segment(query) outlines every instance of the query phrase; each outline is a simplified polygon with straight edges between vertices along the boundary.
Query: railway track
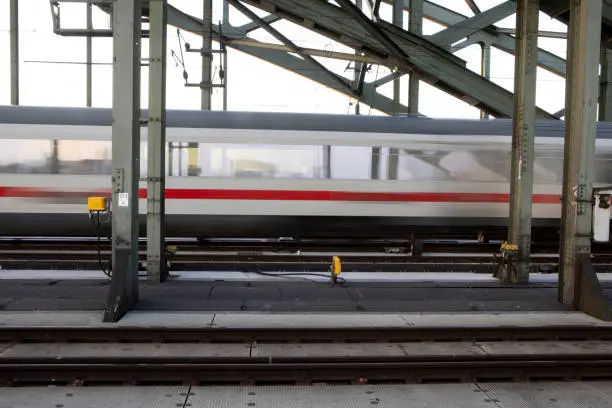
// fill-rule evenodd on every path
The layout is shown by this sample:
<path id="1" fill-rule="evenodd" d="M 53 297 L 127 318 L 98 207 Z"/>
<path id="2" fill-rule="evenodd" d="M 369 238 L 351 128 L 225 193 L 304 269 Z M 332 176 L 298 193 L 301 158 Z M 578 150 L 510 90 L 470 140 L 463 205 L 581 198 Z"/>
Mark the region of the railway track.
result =
<path id="1" fill-rule="evenodd" d="M 14 343 L 0 348 L 0 385 L 8 386 L 42 384 L 65 385 L 87 385 L 173 383 L 194 385 L 205 384 L 284 384 L 392 382 L 400 383 L 429 382 L 576 380 L 612 380 L 612 346 L 609 341 L 508 341 L 430 341 L 391 343 L 338 342 L 332 343 L 258 343 L 252 340 L 247 343 L 141 343 L 133 339 L 131 343 L 117 342 L 79 344 L 73 343 Z"/>
<path id="2" fill-rule="evenodd" d="M 174 240 L 168 242 L 168 262 L 171 270 L 177 271 L 196 270 L 201 271 L 288 272 L 306 271 L 313 272 L 328 272 L 332 255 L 341 255 L 344 271 L 375 272 L 379 271 L 394 272 L 418 271 L 423 272 L 492 272 L 496 265 L 495 255 L 499 249 L 499 242 L 424 241 L 416 254 L 411 242 L 394 240 L 275 240 Z M 99 242 L 94 239 L 22 239 L 14 238 L 0 240 L 0 267 L 7 269 L 61 269 L 96 270 L 107 264 L 112 252 L 108 241 Z M 556 242 L 533 243 L 532 250 L 532 265 L 534 272 L 555 272 L 558 260 Z M 607 272 L 612 264 L 612 245 L 593 245 L 593 262 L 597 272 Z M 140 248 L 141 268 L 145 269 L 146 253 L 146 243 L 142 242 Z"/>
<path id="3" fill-rule="evenodd" d="M 267 358 L 253 359 L 247 363 L 221 359 L 206 362 L 196 357 L 178 362 L 174 359 L 168 360 L 139 359 L 130 361 L 120 361 L 109 359 L 103 362 L 85 359 L 58 361 L 31 359 L 27 362 L 0 363 L 0 384 L 4 386 L 53 385 L 143 385 L 172 383 L 194 385 L 218 384 L 265 385 L 273 384 L 300 385 L 316 383 L 398 383 L 552 381 L 582 380 L 612 380 L 612 359 L 608 355 L 589 358 L 571 358 L 528 356 L 522 359 L 504 360 L 489 359 L 484 360 L 418 361 L 358 361 L 348 358 L 332 358 L 322 361 L 276 361 L 271 364 Z"/>

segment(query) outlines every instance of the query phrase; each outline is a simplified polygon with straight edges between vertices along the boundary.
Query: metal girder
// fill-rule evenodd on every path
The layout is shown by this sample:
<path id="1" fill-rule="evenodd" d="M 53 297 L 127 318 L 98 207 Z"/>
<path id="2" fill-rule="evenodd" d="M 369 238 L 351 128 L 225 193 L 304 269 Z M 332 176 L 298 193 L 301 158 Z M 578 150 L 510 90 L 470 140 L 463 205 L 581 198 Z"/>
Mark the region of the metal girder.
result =
<path id="1" fill-rule="evenodd" d="M 339 87 L 336 81 L 332 80 L 321 72 L 312 69 L 312 65 L 301 58 L 289 54 L 283 50 L 279 50 L 247 45 L 230 43 L 232 39 L 241 39 L 245 38 L 244 34 L 230 26 L 224 26 L 223 31 L 223 36 L 229 40 L 228 45 L 235 49 L 283 68 L 310 79 L 332 89 L 342 93 L 346 92 L 344 87 Z M 369 83 L 365 83 L 362 90 L 361 101 L 380 111 L 391 114 L 394 109 L 393 100 L 377 92 L 377 87 L 373 84 Z M 171 6 L 168 6 L 168 24 L 199 35 L 201 32 L 201 20 L 185 13 Z M 218 28 L 213 25 L 213 39 L 219 40 L 219 35 Z M 351 81 L 342 78 L 350 87 Z"/>
<path id="2" fill-rule="evenodd" d="M 113 170 L 112 185 L 112 277 L 103 318 L 105 322 L 116 322 L 138 303 L 138 266 L 139 188 L 140 118 L 141 11 L 141 0 L 125 0 L 113 4 L 113 100 L 112 153 Z"/>
<path id="3" fill-rule="evenodd" d="M 474 14 L 478 14 L 482 12 L 481 11 L 474 1 L 475 0 L 465 0 L 465 1 L 470 8 L 471 10 Z"/>
<path id="4" fill-rule="evenodd" d="M 168 273 L 166 261 L 165 232 L 165 178 L 166 160 L 165 156 L 166 136 L 166 101 L 167 17 L 167 0 L 150 0 L 149 4 L 150 10 L 150 26 L 151 39 L 149 43 L 149 107 L 147 151 L 147 262 L 147 276 L 149 281 L 159 283 L 167 279 Z"/>
<path id="5" fill-rule="evenodd" d="M 591 0 L 572 3 L 568 48 L 569 75 L 566 84 L 566 118 L 563 171 L 561 234 L 558 295 L 560 301 L 566 305 L 577 307 L 581 300 L 579 256 L 590 255 L 592 238 L 593 186 L 595 169 L 594 156 L 595 151 L 597 103 L 598 95 L 598 71 L 599 67 L 601 30 L 602 0 Z"/>
<path id="6" fill-rule="evenodd" d="M 350 85 L 328 69 L 319 62 L 309 55 L 301 53 L 300 48 L 296 45 L 288 38 L 258 16 L 237 0 L 229 0 L 230 4 L 244 15 L 253 21 L 261 25 L 263 29 L 290 48 L 292 52 L 302 56 L 305 60 L 312 64 L 314 68 L 321 71 L 333 81 L 337 82 L 338 86 L 345 88 L 344 93 L 351 93 L 353 89 Z"/>
<path id="7" fill-rule="evenodd" d="M 546 31 L 538 30 L 538 37 L 550 38 L 563 39 L 567 39 L 567 32 L 551 31 Z M 516 29 L 511 28 L 507 28 L 495 27 L 496 31 L 499 33 L 514 35 L 516 35 Z"/>
<path id="8" fill-rule="evenodd" d="M 386 34 L 375 22 L 367 18 L 367 16 L 349 0 L 337 0 L 345 12 L 365 30 L 368 34 L 372 36 L 385 47 L 387 53 L 389 53 L 394 57 L 399 60 L 407 58 L 407 56 L 403 50 L 393 41 Z"/>
<path id="9" fill-rule="evenodd" d="M 388 23 L 383 22 L 370 24 L 376 26 L 376 31 L 381 32 L 395 44 L 390 51 L 385 45 L 372 41 L 372 31 L 366 30 L 364 21 L 358 25 L 354 24 L 351 15 L 343 9 L 321 0 L 302 0 L 298 2 L 287 0 L 270 0 L 263 3 L 253 0 L 249 0 L 249 3 L 268 12 L 273 13 L 365 53 L 379 56 L 382 60 L 397 65 L 399 70 L 407 72 L 416 71 L 422 79 L 472 105 L 497 117 L 511 117 L 513 113 L 513 97 L 512 93 L 472 72 L 463 65 L 464 61 L 443 50 L 417 35 L 411 34 Z M 552 115 L 538 108 L 537 117 L 544 119 L 555 119 Z M 398 58 L 396 47 L 400 49 L 407 58 Z"/>
<path id="10" fill-rule="evenodd" d="M 486 11 L 451 26 L 433 35 L 429 36 L 429 40 L 442 47 L 449 47 L 454 43 L 475 33 L 515 13 L 516 9 L 516 3 L 507 1 Z"/>
<path id="11" fill-rule="evenodd" d="M 87 35 L 86 40 L 86 106 L 91 107 L 92 105 L 92 37 Z M 86 6 L 86 26 L 88 31 L 93 30 L 92 13 L 92 4 L 88 3 Z"/>
<path id="12" fill-rule="evenodd" d="M 212 49 L 212 10 L 213 4 L 212 0 L 203 0 L 202 36 L 201 61 L 201 110 L 210 110 L 212 102 L 212 64 L 213 60 Z M 190 166 L 189 169 L 193 171 L 194 168 Z M 192 145 L 190 148 L 194 148 Z"/>
<path id="13" fill-rule="evenodd" d="M 256 30 L 263 27 L 261 25 L 259 22 L 252 21 L 252 22 L 236 27 L 236 29 L 241 31 L 245 33 L 248 33 Z M 277 16 L 272 15 L 268 15 L 264 17 L 259 18 L 263 21 L 268 24 L 271 24 L 277 21 L 281 20 L 281 18 Z"/>
<path id="14" fill-rule="evenodd" d="M 600 64 L 601 68 L 599 86 L 599 115 L 598 119 L 601 121 L 612 121 L 612 50 L 602 46 L 601 49 Z"/>
<path id="15" fill-rule="evenodd" d="M 515 81 L 514 85 L 515 99 L 515 115 L 513 119 L 510 210 L 508 239 L 508 243 L 518 245 L 518 259 L 515 270 L 504 269 L 502 281 L 517 284 L 525 284 L 529 282 L 532 216 L 533 176 L 535 138 L 536 76 L 537 72 L 534 55 L 537 48 L 537 36 L 539 11 L 538 6 L 538 0 L 519 0 L 517 4 L 517 15 L 516 19 L 518 52 L 515 61 Z"/>
<path id="16" fill-rule="evenodd" d="M 10 86 L 11 94 L 11 104 L 15 105 L 19 105 L 19 72 L 20 68 L 19 63 L 19 37 L 18 6 L 18 0 L 10 0 L 10 60 L 11 66 L 10 72 L 11 78 Z"/>
<path id="17" fill-rule="evenodd" d="M 423 12 L 423 0 L 409 0 L 410 7 L 409 22 L 408 30 L 412 33 L 421 36 L 422 34 Z M 411 72 L 409 79 L 408 102 L 408 112 L 412 114 L 418 114 L 419 110 L 419 92 L 420 84 L 417 72 Z"/>
<path id="18" fill-rule="evenodd" d="M 474 41 L 490 44 L 494 47 L 514 55 L 516 54 L 515 39 L 511 35 L 500 33 L 493 27 L 488 27 L 472 35 Z M 424 17 L 441 25 L 450 26 L 461 22 L 469 18 L 468 17 L 429 1 L 424 1 L 423 8 L 423 13 Z M 538 66 L 551 72 L 564 77 L 566 73 L 566 60 L 542 49 L 538 49 L 537 55 L 538 61 Z M 410 0 L 404 0 L 405 7 L 409 10 L 410 6 Z M 383 0 L 387 3 L 391 4 L 392 0 Z"/>
<path id="19" fill-rule="evenodd" d="M 541 0 L 540 5 L 540 10 L 550 16 L 568 25 L 570 19 L 570 15 L 569 11 L 570 7 L 570 0 Z M 612 46 L 611 40 L 612 38 L 612 0 L 604 0 L 602 3 L 602 42 L 606 44 L 608 47 Z"/>

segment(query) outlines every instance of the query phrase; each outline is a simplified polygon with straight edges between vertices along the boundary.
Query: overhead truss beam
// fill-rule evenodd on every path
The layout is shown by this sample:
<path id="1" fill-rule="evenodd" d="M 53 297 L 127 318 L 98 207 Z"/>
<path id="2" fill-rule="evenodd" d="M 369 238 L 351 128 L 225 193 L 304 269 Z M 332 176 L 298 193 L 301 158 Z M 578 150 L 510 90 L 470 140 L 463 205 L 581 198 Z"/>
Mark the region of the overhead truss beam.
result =
<path id="1" fill-rule="evenodd" d="M 448 53 L 444 52 L 419 36 L 407 32 L 388 23 L 382 22 L 376 23 L 366 18 L 354 5 L 349 6 L 347 0 L 343 0 L 341 9 L 322 0 L 303 0 L 298 3 L 288 0 L 270 0 L 263 3 L 252 0 L 248 0 L 250 4 L 269 12 L 286 18 L 297 24 L 370 55 L 378 56 L 382 60 L 395 65 L 403 72 L 416 72 L 420 78 L 478 108 L 486 111 L 495 117 L 511 117 L 513 113 L 513 97 L 512 93 L 472 72 L 464 66 L 464 61 Z M 537 117 L 547 119 L 554 119 L 550 114 L 538 108 Z M 360 24 L 353 24 L 353 16 Z M 378 41 L 372 43 L 372 36 Z"/>
<path id="2" fill-rule="evenodd" d="M 245 39 L 245 35 L 232 26 L 223 28 L 223 34 L 227 45 L 235 49 L 283 68 L 310 79 L 332 89 L 342 93 L 346 93 L 346 88 L 319 70 L 313 70 L 311 64 L 300 57 L 287 53 L 286 45 L 275 45 L 282 48 L 271 48 L 265 43 Z M 380 111 L 391 114 L 394 110 L 393 100 L 377 92 L 377 87 L 371 83 L 364 83 L 360 99 L 364 103 Z M 201 20 L 185 13 L 172 6 L 168 6 L 168 24 L 196 34 L 201 33 Z M 352 61 L 360 57 L 365 62 L 380 61 L 371 57 L 350 55 Z M 213 26 L 213 39 L 219 40 L 218 26 Z M 340 77 L 349 87 L 354 82 Z M 317 55 L 313 51 L 312 55 Z"/>
<path id="3" fill-rule="evenodd" d="M 478 14 L 471 18 L 466 19 L 443 30 L 429 37 L 432 42 L 443 47 L 449 47 L 456 42 L 488 27 L 501 20 L 514 14 L 516 10 L 516 3 L 508 1 L 483 12 Z"/>
<path id="4" fill-rule="evenodd" d="M 482 43 L 489 44 L 496 48 L 514 55 L 516 54 L 516 49 L 515 38 L 492 26 L 490 26 L 470 36 L 474 43 Z M 423 1 L 423 14 L 426 19 L 445 26 L 451 26 L 465 21 L 468 17 L 429 1 Z M 538 62 L 538 66 L 551 72 L 564 77 L 566 74 L 566 60 L 542 49 L 538 49 L 537 54 Z M 404 5 L 408 11 L 410 8 L 410 0 L 404 0 Z M 389 4 L 394 0 L 382 0 Z"/>

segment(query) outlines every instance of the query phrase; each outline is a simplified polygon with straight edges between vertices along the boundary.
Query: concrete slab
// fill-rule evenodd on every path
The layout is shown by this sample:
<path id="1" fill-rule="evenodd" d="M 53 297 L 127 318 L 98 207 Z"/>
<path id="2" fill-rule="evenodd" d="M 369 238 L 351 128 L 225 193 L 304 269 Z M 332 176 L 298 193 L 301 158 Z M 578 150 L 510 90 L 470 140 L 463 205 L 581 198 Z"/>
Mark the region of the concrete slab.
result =
<path id="1" fill-rule="evenodd" d="M 242 314 L 235 314 L 217 313 L 215 319 L 213 327 L 234 328 L 240 327 L 245 328 L 333 328 L 338 327 L 342 328 L 355 327 L 403 327 L 407 324 L 398 314 L 379 314 L 375 315 L 351 313 L 341 314 L 333 314 L 327 313 L 315 314 L 311 313 L 307 314 L 283 314 L 279 313 L 271 314 L 246 313 Z"/>
<path id="2" fill-rule="evenodd" d="M 495 407 L 483 393 L 474 391 L 476 387 L 472 384 L 441 384 L 439 385 L 404 385 L 392 386 L 386 385 L 368 386 L 338 386 L 316 385 L 305 387 L 264 386 L 258 387 L 192 387 L 193 394 L 188 401 L 192 408 L 274 407 L 295 408 L 354 408 L 358 407 L 423 408 L 427 407 L 446 408 L 490 408 Z"/>
<path id="3" fill-rule="evenodd" d="M 290 312 L 302 312 L 307 313 L 328 312 L 358 312 L 357 304 L 350 300 L 342 301 L 325 300 L 309 301 L 281 300 L 255 300 L 245 301 L 242 309 L 246 311 L 267 312 L 283 313 Z"/>
<path id="4" fill-rule="evenodd" d="M 0 388 L 0 408 L 36 408 L 45 407 L 68 408 L 81 408 L 85 407 L 96 408 L 108 407 L 121 408 L 170 408 L 183 407 L 188 397 L 188 386 L 159 386 L 153 387 L 141 386 L 139 387 L 39 387 Z"/>
<path id="5" fill-rule="evenodd" d="M 159 358 L 186 357 L 214 358 L 219 357 L 241 357 L 248 358 L 250 354 L 250 344 L 225 344 L 189 343 L 185 344 L 177 343 L 149 343 L 127 344 L 97 343 L 27 343 L 23 344 L 16 344 L 0 353 L 0 360 L 17 358 L 21 359 L 36 358 L 55 358 L 59 359 L 92 357 L 98 356 L 106 358 L 151 357 Z"/>
<path id="6" fill-rule="evenodd" d="M 400 345 L 391 343 L 387 344 L 378 344 L 280 344 L 254 344 L 252 350 L 252 357 L 286 358 L 319 357 L 358 357 L 379 356 L 396 357 L 406 355 Z"/>
<path id="7" fill-rule="evenodd" d="M 162 294 L 157 296 L 147 296 L 149 298 L 141 299 L 134 309 L 138 311 L 161 312 L 186 312 L 188 313 L 197 311 L 202 312 L 238 312 L 243 310 L 244 301 L 240 300 L 216 300 L 196 299 L 187 297 L 183 298 L 175 296 L 173 297 L 167 297 Z"/>
<path id="8" fill-rule="evenodd" d="M 566 312 L 511 312 L 489 313 L 424 313 L 400 314 L 408 325 L 418 327 L 544 327 L 567 326 L 612 326 L 612 323 L 605 322 L 580 312 L 570 311 Z"/>
<path id="9" fill-rule="evenodd" d="M 102 323 L 103 312 L 96 311 L 64 312 L 42 311 L 35 312 L 29 311 L 0 312 L 0 327 L 93 327 L 106 327 L 109 325 Z"/>
<path id="10" fill-rule="evenodd" d="M 211 313 L 185 312 L 146 312 L 134 311 L 129 313 L 116 324 L 118 327 L 145 327 L 176 328 L 187 327 L 200 328 L 209 326 L 212 324 L 215 314 Z"/>
<path id="11" fill-rule="evenodd" d="M 563 342 L 545 341 L 535 341 L 533 342 L 524 341 L 520 342 L 478 342 L 477 344 L 484 353 L 492 355 L 521 355 L 544 354 L 570 354 L 585 355 L 608 354 L 612 353 L 612 343 L 600 341 L 582 342 L 575 342 L 567 341 Z"/>
<path id="12" fill-rule="evenodd" d="M 215 286 L 210 294 L 209 299 L 214 300 L 280 300 L 280 291 L 278 287 L 231 287 Z"/>
<path id="13" fill-rule="evenodd" d="M 92 408 L 105 407 L 130 408 L 141 407 L 154 408 L 161 407 L 224 408 L 249 407 L 322 408 L 353 408 L 357 407 L 420 408 L 477 408 L 536 407 L 569 408 L 579 407 L 608 408 L 612 399 L 612 382 L 542 382 L 540 383 L 432 384 L 339 386 L 331 385 L 293 386 L 239 386 L 149 387 L 145 386 L 133 387 L 30 387 L 0 388 L 0 408 L 29 408 L 50 407 L 73 408 L 88 407 Z"/>
<path id="14" fill-rule="evenodd" d="M 128 313 L 119 323 L 102 323 L 102 312 L 95 311 L 51 312 L 47 311 L 21 312 L 2 311 L 0 315 L 0 327 L 112 327 L 116 326 L 131 327 L 182 327 L 187 328 L 212 326 L 230 328 L 385 328 L 414 327 L 441 327 L 452 328 L 475 327 L 531 327 L 588 326 L 611 327 L 612 323 L 601 321 L 579 312 L 516 312 L 491 313 L 477 312 L 455 313 L 362 313 L 355 312 L 337 313 L 256 313 L 250 312 L 222 313 L 135 311 Z"/>
<path id="15" fill-rule="evenodd" d="M 499 401 L 502 407 L 536 407 L 569 408 L 581 407 L 598 408 L 608 408 L 612 399 L 612 382 L 573 382 L 571 383 L 516 383 L 504 384 L 490 383 L 483 385 L 491 399 Z"/>

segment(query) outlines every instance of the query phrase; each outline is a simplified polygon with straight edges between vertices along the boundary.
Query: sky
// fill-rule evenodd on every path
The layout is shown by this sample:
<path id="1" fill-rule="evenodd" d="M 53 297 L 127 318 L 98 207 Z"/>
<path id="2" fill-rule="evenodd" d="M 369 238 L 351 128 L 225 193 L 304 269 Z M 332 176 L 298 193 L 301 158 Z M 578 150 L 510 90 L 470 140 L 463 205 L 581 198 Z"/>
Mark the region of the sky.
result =
<path id="1" fill-rule="evenodd" d="M 22 105 L 55 106 L 85 106 L 85 39 L 62 37 L 53 34 L 49 0 L 20 0 L 20 96 Z M 231 49 L 228 53 L 228 110 L 240 111 L 304 112 L 344 114 L 353 113 L 351 98 L 261 60 Z M 200 109 L 200 89 L 183 86 L 182 67 L 176 66 L 170 55 L 171 51 L 179 52 L 179 45 L 175 28 L 168 27 L 167 109 Z M 93 38 L 93 107 L 110 107 L 112 102 L 112 38 Z M 421 83 L 420 98 L 420 113 L 429 117 L 478 118 L 479 112 L 474 108 L 426 84 Z M 565 79 L 538 68 L 537 99 L 538 106 L 552 113 L 564 108 Z M 0 0 L 0 104 L 10 103 L 9 0 Z M 349 48 L 286 21 L 280 21 L 273 25 L 300 46 L 344 52 L 351 52 Z M 491 80 L 512 92 L 513 82 L 514 57 L 493 48 L 491 60 Z M 62 4 L 62 28 L 85 28 L 85 5 Z M 480 46 L 474 45 L 455 54 L 467 61 L 468 68 L 476 72 L 480 70 Z M 185 54 L 185 64 L 191 81 L 199 82 L 201 63 L 198 53 Z M 202 10 L 201 0 L 170 0 L 169 3 L 183 11 L 200 17 Z M 565 40 L 540 38 L 538 46 L 565 58 Z M 433 0 L 433 2 L 468 16 L 473 14 L 465 2 L 457 0 Z M 347 62 L 317 58 L 323 65 L 340 75 L 352 77 L 352 71 L 346 71 Z M 540 30 L 566 31 L 566 26 L 540 13 Z M 109 16 L 94 8 L 94 28 L 108 28 Z M 250 21 L 236 10 L 230 8 L 229 22 L 236 26 Z M 365 78 L 367 83 L 390 73 L 382 67 L 372 69 Z M 147 104 L 147 67 L 142 68 L 142 106 Z M 425 20 L 423 28 L 426 35 L 435 33 L 444 27 Z M 222 19 L 221 0 L 213 0 L 213 22 Z M 221 89 L 216 89 L 213 98 L 213 110 L 223 109 Z M 270 42 L 277 42 L 261 29 L 251 34 L 254 39 Z M 483 11 L 498 4 L 503 0 L 475 0 Z M 401 82 L 401 100 L 407 104 L 408 79 L 405 75 Z M 200 42 L 197 36 L 182 31 L 183 37 L 195 47 L 199 47 Z M 514 27 L 515 15 L 496 24 L 501 27 Z M 391 8 L 385 4 L 381 8 L 381 17 L 390 20 Z M 392 82 L 380 88 L 383 94 L 392 97 Z M 362 105 L 361 114 L 382 114 L 374 109 Z M 148 41 L 144 40 L 142 49 L 144 58 L 148 52 Z M 408 16 L 405 12 L 404 21 L 407 26 Z M 265 14 L 253 8 L 259 16 Z"/>

